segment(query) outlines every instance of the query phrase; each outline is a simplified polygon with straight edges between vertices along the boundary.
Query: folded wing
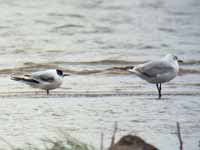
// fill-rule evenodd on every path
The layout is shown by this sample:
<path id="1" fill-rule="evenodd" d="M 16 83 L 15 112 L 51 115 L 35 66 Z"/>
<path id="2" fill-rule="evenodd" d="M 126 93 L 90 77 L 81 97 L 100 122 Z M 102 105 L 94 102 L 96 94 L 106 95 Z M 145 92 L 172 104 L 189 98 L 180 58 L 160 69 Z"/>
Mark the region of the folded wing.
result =
<path id="1" fill-rule="evenodd" d="M 142 65 L 135 68 L 136 71 L 149 77 L 157 77 L 159 75 L 171 72 L 171 70 L 172 72 L 174 68 L 168 63 L 161 61 L 152 61 L 154 62 L 150 62 Z"/>
<path id="2" fill-rule="evenodd" d="M 32 73 L 31 78 L 40 82 L 40 81 L 45 82 L 54 82 L 55 81 L 55 77 L 54 74 L 53 74 L 49 72 L 38 72 L 33 74 Z"/>

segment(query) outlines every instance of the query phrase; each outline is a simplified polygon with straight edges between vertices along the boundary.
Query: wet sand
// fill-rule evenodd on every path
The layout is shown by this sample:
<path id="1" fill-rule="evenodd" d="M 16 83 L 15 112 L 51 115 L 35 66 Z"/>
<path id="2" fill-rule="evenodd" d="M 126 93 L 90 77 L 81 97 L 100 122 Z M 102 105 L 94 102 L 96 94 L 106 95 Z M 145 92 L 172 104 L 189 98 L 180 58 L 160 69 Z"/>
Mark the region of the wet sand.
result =
<path id="1" fill-rule="evenodd" d="M 41 138 L 48 137 L 55 137 L 60 131 L 68 133 L 87 143 L 91 144 L 99 148 L 100 142 L 100 133 L 104 131 L 105 137 L 105 145 L 109 145 L 111 135 L 113 131 L 113 125 L 116 120 L 119 124 L 119 130 L 117 134 L 117 138 L 128 133 L 139 135 L 149 142 L 155 145 L 162 150 L 174 150 L 178 149 L 178 140 L 175 134 L 176 130 L 176 121 L 180 121 L 185 149 L 196 150 L 198 146 L 198 142 L 200 138 L 200 130 L 199 126 L 200 122 L 198 115 L 200 111 L 200 106 L 199 99 L 200 95 L 199 90 L 199 79 L 198 75 L 188 75 L 178 76 L 175 80 L 163 85 L 163 98 L 160 100 L 157 99 L 157 91 L 155 85 L 148 84 L 137 77 L 133 75 L 121 75 L 109 76 L 104 74 L 84 75 L 74 75 L 67 77 L 63 84 L 62 88 L 52 91 L 51 95 L 47 96 L 44 91 L 33 89 L 28 86 L 10 80 L 8 77 L 0 78 L 2 83 L 6 86 L 2 87 L 0 95 L 1 99 L 1 117 L 0 121 L 2 128 L 0 129 L 1 137 L 12 144 L 21 146 L 27 143 L 31 143 L 40 146 L 42 145 Z M 0 144 L 5 149 L 5 143 L 1 140 Z M 190 84 L 185 83 L 190 79 Z"/>
<path id="2" fill-rule="evenodd" d="M 113 131 L 113 123 L 118 120 L 119 124 L 119 131 L 116 136 L 118 137 L 128 133 L 136 134 L 141 136 L 149 142 L 164 150 L 174 150 L 178 148 L 178 141 L 175 134 L 176 128 L 176 120 L 181 123 L 182 134 L 184 141 L 184 145 L 185 149 L 197 150 L 199 137 L 199 121 L 197 117 L 199 113 L 199 97 L 194 98 L 190 96 L 176 96 L 176 98 L 169 96 L 162 101 L 158 101 L 154 99 L 149 99 L 140 96 L 112 97 L 59 97 L 55 98 L 55 96 L 51 97 L 41 96 L 41 98 L 7 98 L 1 99 L 1 117 L 0 121 L 2 125 L 0 130 L 2 138 L 14 145 L 21 146 L 27 142 L 40 146 L 42 145 L 41 138 L 56 136 L 60 131 L 68 133 L 87 143 L 89 143 L 97 147 L 100 145 L 100 133 L 104 131 L 105 137 L 105 143 L 108 145 L 110 141 L 111 134 Z M 5 148 L 4 144 L 1 140 L 1 147 Z"/>
<path id="3" fill-rule="evenodd" d="M 22 147 L 25 143 L 29 142 L 38 146 L 42 145 L 40 138 L 55 136 L 59 130 L 69 133 L 81 140 L 98 148 L 100 144 L 100 133 L 104 131 L 106 145 L 109 144 L 114 122 L 119 121 L 119 131 L 116 138 L 128 133 L 137 134 L 160 149 L 165 150 L 178 150 L 178 140 L 175 134 L 176 128 L 176 121 L 180 121 L 185 149 L 192 150 L 197 150 L 200 138 L 200 119 L 199 115 L 200 109 L 200 48 L 200 21 L 199 17 L 200 11 L 200 5 L 199 0 L 178 0 L 174 1 L 140 0 L 117 0 L 113 1 L 101 0 L 70 0 L 66 1 L 60 0 L 51 1 L 47 0 L 37 1 L 19 0 L 21 1 L 0 1 L 0 7 L 2 14 L 0 18 L 0 52 L 1 56 L 0 63 L 0 137 L 14 145 Z M 179 76 L 170 82 L 163 85 L 163 100 L 158 100 L 156 87 L 127 72 L 119 69 L 121 67 L 140 64 L 163 56 L 168 53 L 173 53 L 185 62 L 181 66 Z M 14 81 L 10 80 L 11 75 L 19 75 L 49 68 L 60 68 L 72 75 L 65 79 L 61 88 L 55 90 L 48 97 L 44 92 Z M 5 149 L 9 146 L 0 139 L 0 147 Z"/>

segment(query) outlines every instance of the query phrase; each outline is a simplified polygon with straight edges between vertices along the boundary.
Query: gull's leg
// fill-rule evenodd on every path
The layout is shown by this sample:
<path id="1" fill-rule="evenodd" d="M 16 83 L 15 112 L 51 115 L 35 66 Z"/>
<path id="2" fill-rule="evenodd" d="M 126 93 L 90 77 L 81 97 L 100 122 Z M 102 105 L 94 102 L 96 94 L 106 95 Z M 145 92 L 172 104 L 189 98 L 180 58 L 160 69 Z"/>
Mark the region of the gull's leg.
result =
<path id="1" fill-rule="evenodd" d="M 157 83 L 156 86 L 158 91 L 159 97 L 158 97 L 160 100 L 161 96 L 161 83 Z"/>
<path id="2" fill-rule="evenodd" d="M 159 83 L 159 99 L 161 99 L 162 94 L 161 93 L 161 88 L 162 90 L 161 85 L 161 83 Z"/>
<path id="3" fill-rule="evenodd" d="M 49 95 L 49 90 L 46 90 L 47 95 Z"/>
<path id="4" fill-rule="evenodd" d="M 159 84 L 157 82 L 156 86 L 158 91 L 158 94 L 160 94 L 159 89 Z"/>

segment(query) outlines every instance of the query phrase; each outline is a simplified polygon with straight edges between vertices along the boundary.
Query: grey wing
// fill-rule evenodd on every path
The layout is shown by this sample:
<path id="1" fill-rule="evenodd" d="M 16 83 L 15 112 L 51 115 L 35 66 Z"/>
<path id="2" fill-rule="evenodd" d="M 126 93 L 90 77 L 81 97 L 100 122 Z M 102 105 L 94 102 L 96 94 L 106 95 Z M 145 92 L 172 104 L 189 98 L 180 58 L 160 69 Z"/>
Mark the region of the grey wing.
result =
<path id="1" fill-rule="evenodd" d="M 32 78 L 39 81 L 48 82 L 53 82 L 55 80 L 54 76 L 48 73 L 45 73 L 41 74 L 34 74 L 33 73 Z"/>
<path id="2" fill-rule="evenodd" d="M 144 64 L 141 66 L 137 68 L 136 69 L 136 70 L 145 75 L 151 77 L 155 77 L 160 74 L 163 74 L 173 71 L 174 69 L 171 65 L 162 61 L 155 61 L 151 62 Z"/>

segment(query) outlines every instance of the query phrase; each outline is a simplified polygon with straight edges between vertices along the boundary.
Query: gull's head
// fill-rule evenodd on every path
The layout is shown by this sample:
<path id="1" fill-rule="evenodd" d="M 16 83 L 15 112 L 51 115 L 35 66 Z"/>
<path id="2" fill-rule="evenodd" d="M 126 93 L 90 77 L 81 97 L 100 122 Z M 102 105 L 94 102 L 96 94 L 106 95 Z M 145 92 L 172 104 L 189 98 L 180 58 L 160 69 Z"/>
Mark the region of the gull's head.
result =
<path id="1" fill-rule="evenodd" d="M 68 74 L 64 74 L 62 70 L 58 69 L 56 69 L 56 72 L 58 76 L 62 77 L 69 76 Z"/>
<path id="2" fill-rule="evenodd" d="M 167 54 L 165 57 L 165 59 L 170 61 L 173 62 L 184 62 L 182 60 L 178 59 L 179 58 L 175 55 L 171 54 Z"/>

